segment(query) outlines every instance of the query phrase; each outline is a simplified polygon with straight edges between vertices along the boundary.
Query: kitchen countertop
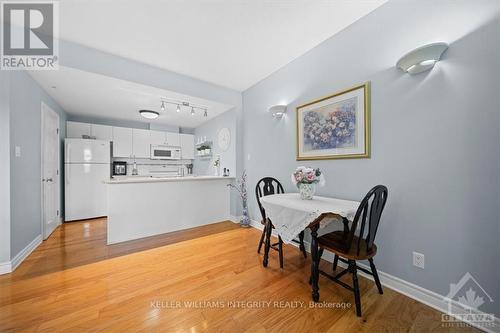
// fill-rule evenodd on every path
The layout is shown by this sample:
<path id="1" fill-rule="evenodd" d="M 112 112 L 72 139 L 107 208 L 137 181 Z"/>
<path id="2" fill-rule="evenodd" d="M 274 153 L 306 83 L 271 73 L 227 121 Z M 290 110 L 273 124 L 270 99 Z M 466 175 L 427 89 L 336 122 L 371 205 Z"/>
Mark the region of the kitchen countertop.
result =
<path id="1" fill-rule="evenodd" d="M 105 181 L 106 184 L 116 184 L 139 183 L 167 182 L 195 181 L 200 180 L 220 180 L 224 179 L 231 180 L 236 177 L 211 176 L 195 176 L 173 177 L 161 177 L 139 176 L 121 176 L 116 178 L 112 178 L 108 181 Z"/>

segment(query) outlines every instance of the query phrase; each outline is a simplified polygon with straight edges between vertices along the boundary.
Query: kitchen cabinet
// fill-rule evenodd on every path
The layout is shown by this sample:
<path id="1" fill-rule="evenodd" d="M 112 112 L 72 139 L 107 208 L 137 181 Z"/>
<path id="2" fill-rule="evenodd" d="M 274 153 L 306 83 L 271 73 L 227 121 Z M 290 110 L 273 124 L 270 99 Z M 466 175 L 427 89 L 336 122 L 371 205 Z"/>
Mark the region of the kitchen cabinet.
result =
<path id="1" fill-rule="evenodd" d="M 66 137 L 69 138 L 79 138 L 81 139 L 83 135 L 90 136 L 91 134 L 91 124 L 87 123 L 75 122 L 71 121 L 67 121 L 66 126 Z"/>
<path id="2" fill-rule="evenodd" d="M 183 134 L 153 130 L 140 129 L 136 129 L 78 122 L 67 121 L 67 138 L 81 138 L 85 135 L 94 137 L 99 140 L 113 141 L 113 157 L 120 158 L 133 158 L 150 159 L 150 153 L 151 145 L 162 145 L 182 147 L 184 159 L 194 159 L 194 136 L 189 134 Z"/>
<path id="3" fill-rule="evenodd" d="M 150 132 L 150 142 L 151 144 L 155 144 L 171 146 L 180 146 L 180 140 L 179 133 L 167 132 L 152 130 L 148 132 Z"/>
<path id="4" fill-rule="evenodd" d="M 165 132 L 166 134 L 166 144 L 169 146 L 180 146 L 180 140 L 179 133 Z"/>
<path id="5" fill-rule="evenodd" d="M 82 136 L 89 136 L 94 137 L 98 140 L 113 141 L 113 134 L 112 127 L 110 126 L 94 124 L 78 122 L 68 121 L 66 125 L 66 138 L 82 138 Z"/>
<path id="6" fill-rule="evenodd" d="M 151 131 L 142 129 L 133 129 L 133 156 L 136 158 L 150 158 L 150 147 L 151 143 L 150 134 Z"/>
<path id="7" fill-rule="evenodd" d="M 133 156 L 133 129 L 129 128 L 117 127 L 112 127 L 113 137 L 113 157 L 122 157 L 129 158 Z"/>
<path id="8" fill-rule="evenodd" d="M 194 159 L 194 135 L 188 134 L 179 134 L 181 150 L 182 155 L 182 159 Z"/>
<path id="9" fill-rule="evenodd" d="M 91 124 L 91 136 L 96 138 L 98 140 L 112 141 L 113 139 L 113 130 L 112 126 L 101 125 L 95 124 Z"/>
<path id="10" fill-rule="evenodd" d="M 166 143 L 166 132 L 160 131 L 151 130 L 150 133 L 150 143 L 154 145 L 165 145 Z"/>

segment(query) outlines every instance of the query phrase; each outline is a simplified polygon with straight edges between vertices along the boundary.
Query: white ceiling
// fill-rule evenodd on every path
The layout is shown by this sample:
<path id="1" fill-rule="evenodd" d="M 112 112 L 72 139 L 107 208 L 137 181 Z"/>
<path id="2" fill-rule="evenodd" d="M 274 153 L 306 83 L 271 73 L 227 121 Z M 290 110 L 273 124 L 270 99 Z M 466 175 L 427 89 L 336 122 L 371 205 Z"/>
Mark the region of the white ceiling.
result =
<path id="1" fill-rule="evenodd" d="M 135 121 L 194 128 L 224 112 L 230 110 L 232 106 L 148 86 L 71 68 L 61 66 L 58 71 L 33 71 L 29 73 L 57 102 L 68 114 L 90 117 Z M 182 107 L 180 113 L 176 113 L 176 105 L 166 105 L 166 111 L 161 111 L 159 101 L 163 98 L 185 101 L 200 106 L 206 106 L 208 110 L 208 117 L 204 117 L 202 110 L 195 109 L 195 115 L 191 115 L 190 108 Z M 138 112 L 141 108 L 160 112 L 160 117 L 152 121 L 142 118 Z"/>
<path id="2" fill-rule="evenodd" d="M 151 0 L 60 0 L 60 34 L 61 38 L 117 55 L 207 81 L 239 91 L 243 91 L 383 4 L 388 0 L 324 0 L 320 1 L 302 0 L 170 0 L 163 1 Z"/>

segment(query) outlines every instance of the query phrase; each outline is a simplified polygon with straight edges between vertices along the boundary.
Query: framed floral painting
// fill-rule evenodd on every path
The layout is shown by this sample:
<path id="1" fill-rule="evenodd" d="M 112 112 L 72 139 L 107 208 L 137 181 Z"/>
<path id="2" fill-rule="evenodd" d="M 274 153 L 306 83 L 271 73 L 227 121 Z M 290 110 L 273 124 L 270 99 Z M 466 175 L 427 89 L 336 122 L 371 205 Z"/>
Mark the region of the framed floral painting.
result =
<path id="1" fill-rule="evenodd" d="M 370 158 L 370 83 L 366 83 L 297 107 L 296 111 L 297 127 L 297 160 L 335 159 L 348 158 Z"/>

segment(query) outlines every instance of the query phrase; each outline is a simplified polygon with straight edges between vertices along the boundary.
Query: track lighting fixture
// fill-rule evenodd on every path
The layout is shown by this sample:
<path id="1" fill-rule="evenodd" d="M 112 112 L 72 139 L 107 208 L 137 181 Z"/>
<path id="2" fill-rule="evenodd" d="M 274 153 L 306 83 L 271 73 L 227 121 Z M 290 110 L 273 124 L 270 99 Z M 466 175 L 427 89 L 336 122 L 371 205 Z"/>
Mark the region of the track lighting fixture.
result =
<path id="1" fill-rule="evenodd" d="M 167 105 L 170 104 L 174 105 L 177 113 L 180 113 L 184 109 L 181 109 L 181 106 L 186 107 L 184 110 L 189 110 L 189 108 L 191 108 L 190 113 L 191 115 L 195 115 L 195 109 L 197 109 L 203 111 L 203 115 L 204 117 L 208 117 L 208 107 L 203 105 L 193 104 L 189 102 L 180 100 L 174 99 L 161 98 L 160 100 L 161 102 L 160 107 L 163 112 L 165 110 Z"/>

